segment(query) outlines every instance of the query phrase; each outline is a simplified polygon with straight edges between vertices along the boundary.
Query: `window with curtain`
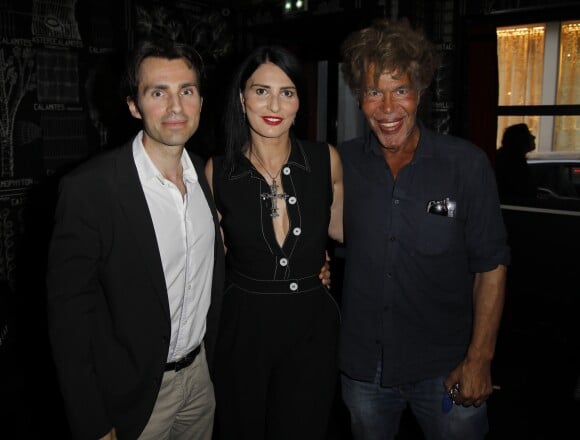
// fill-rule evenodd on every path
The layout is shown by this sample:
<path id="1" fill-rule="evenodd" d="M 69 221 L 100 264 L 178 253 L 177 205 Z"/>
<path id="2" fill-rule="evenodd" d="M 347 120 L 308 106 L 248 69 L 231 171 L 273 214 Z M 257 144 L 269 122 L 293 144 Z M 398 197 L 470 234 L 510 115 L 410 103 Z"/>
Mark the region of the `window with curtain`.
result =
<path id="1" fill-rule="evenodd" d="M 573 23 L 563 23 L 561 27 L 561 41 L 559 78 L 557 92 L 557 104 L 563 105 L 580 103 L 580 59 L 579 55 L 580 47 L 580 22 Z M 580 116 L 556 116 L 554 124 L 554 150 L 561 151 L 577 150 L 580 151 Z"/>
<path id="2" fill-rule="evenodd" d="M 580 22 L 567 22 L 563 23 L 541 23 L 497 28 L 498 73 L 499 87 L 498 106 L 575 105 L 580 103 L 580 67 L 577 62 L 580 43 Z M 506 127 L 521 122 L 526 123 L 536 138 L 537 149 L 541 151 L 561 151 L 580 150 L 580 116 L 575 115 L 553 116 L 536 115 L 532 110 L 529 115 L 523 114 L 498 116 L 497 147 L 501 145 L 501 138 Z M 551 50 L 554 46 L 560 50 Z"/>

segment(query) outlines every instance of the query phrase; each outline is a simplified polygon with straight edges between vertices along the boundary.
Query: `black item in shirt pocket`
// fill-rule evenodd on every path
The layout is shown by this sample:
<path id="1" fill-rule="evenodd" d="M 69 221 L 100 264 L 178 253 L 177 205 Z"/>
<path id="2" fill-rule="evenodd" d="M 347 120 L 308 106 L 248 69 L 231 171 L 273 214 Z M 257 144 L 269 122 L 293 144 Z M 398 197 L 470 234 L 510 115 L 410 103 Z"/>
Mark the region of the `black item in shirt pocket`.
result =
<path id="1" fill-rule="evenodd" d="M 456 201 L 452 200 L 447 197 L 447 198 L 439 200 L 432 200 L 427 203 L 427 212 L 430 214 L 454 218 L 456 214 Z"/>

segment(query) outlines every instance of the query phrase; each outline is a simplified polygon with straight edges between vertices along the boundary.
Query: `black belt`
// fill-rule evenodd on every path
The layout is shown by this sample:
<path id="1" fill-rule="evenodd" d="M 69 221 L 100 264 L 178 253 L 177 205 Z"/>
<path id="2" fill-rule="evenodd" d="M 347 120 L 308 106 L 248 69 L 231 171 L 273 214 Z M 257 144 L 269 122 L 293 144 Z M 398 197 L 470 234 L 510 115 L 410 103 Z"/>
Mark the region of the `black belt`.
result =
<path id="1" fill-rule="evenodd" d="M 164 371 L 178 371 L 192 364 L 195 359 L 199 353 L 202 345 L 198 345 L 197 347 L 180 360 L 172 362 L 166 364 Z"/>

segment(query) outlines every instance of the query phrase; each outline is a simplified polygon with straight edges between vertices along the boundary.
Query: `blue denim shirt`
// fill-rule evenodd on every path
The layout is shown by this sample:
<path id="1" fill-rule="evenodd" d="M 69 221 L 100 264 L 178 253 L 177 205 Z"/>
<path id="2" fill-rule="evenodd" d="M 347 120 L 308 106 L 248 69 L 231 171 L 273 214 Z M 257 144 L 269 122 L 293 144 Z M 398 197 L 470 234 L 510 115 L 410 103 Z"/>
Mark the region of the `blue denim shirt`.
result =
<path id="1" fill-rule="evenodd" d="M 388 386 L 412 382 L 448 372 L 464 357 L 471 337 L 473 305 L 472 301 L 474 274 L 491 270 L 501 264 L 508 264 L 510 256 L 492 167 L 484 152 L 469 142 L 452 136 L 437 134 L 420 123 L 421 136 L 413 160 L 400 170 L 395 180 L 381 152 L 381 147 L 373 134 L 339 144 L 344 170 L 344 189 L 345 273 L 342 296 L 342 314 L 340 353 L 340 365 L 343 372 L 354 379 L 372 382 L 378 361 L 382 357 L 382 384 Z M 441 210 L 431 209 L 432 213 L 427 212 L 428 205 L 446 200 L 450 201 L 446 216 Z"/>

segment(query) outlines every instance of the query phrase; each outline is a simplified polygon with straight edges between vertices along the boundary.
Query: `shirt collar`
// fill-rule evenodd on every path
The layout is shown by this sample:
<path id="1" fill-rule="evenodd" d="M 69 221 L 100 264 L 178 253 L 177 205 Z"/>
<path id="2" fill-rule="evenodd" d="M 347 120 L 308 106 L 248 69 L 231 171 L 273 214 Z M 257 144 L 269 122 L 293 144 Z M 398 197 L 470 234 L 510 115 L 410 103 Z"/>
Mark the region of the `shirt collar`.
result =
<path id="1" fill-rule="evenodd" d="M 150 181 L 154 179 L 157 179 L 162 182 L 167 180 L 157 168 L 147 153 L 142 141 L 143 137 L 143 131 L 141 130 L 135 137 L 132 144 L 133 154 L 136 166 L 139 174 L 143 182 Z M 183 178 L 185 182 L 192 183 L 197 183 L 198 179 L 197 173 L 189 156 L 184 148 L 181 158 L 181 162 L 183 169 Z"/>

